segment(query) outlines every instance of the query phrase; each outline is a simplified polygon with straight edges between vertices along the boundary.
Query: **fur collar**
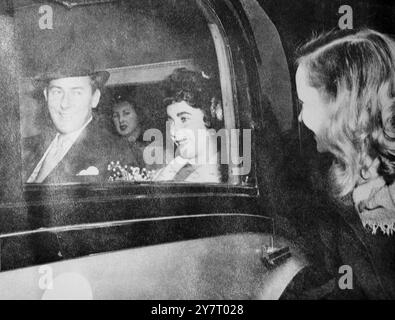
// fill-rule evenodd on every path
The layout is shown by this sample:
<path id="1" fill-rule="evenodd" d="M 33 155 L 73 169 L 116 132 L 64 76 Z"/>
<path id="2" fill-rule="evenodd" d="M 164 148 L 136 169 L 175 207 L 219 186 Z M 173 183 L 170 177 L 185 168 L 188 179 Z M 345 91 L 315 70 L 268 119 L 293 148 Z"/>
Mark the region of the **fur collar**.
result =
<path id="1" fill-rule="evenodd" d="M 379 230 L 383 233 L 389 236 L 393 235 L 395 232 L 395 183 L 391 185 L 386 185 L 382 177 L 378 177 L 356 187 L 353 192 L 353 196 L 354 204 L 364 227 L 370 229 L 373 235 Z"/>

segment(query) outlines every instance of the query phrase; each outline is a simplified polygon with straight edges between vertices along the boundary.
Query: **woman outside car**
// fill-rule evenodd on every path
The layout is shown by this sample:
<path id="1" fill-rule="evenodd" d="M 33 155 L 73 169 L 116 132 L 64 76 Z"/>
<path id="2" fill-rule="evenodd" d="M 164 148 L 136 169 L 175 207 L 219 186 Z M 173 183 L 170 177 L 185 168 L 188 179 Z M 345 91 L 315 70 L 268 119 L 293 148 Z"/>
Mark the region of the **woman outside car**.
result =
<path id="1" fill-rule="evenodd" d="M 314 134 L 319 152 L 329 152 L 334 158 L 329 174 L 329 193 L 334 203 L 330 228 L 324 228 L 325 223 L 317 223 L 325 257 L 323 265 L 312 265 L 297 276 L 283 298 L 338 299 L 366 298 L 375 299 L 395 299 L 395 111 L 395 42 L 387 36 L 368 29 L 360 30 L 332 32 L 314 39 L 302 47 L 297 61 L 296 84 L 298 97 L 302 106 L 299 118 Z M 328 271 L 329 277 L 315 277 L 318 272 Z"/>

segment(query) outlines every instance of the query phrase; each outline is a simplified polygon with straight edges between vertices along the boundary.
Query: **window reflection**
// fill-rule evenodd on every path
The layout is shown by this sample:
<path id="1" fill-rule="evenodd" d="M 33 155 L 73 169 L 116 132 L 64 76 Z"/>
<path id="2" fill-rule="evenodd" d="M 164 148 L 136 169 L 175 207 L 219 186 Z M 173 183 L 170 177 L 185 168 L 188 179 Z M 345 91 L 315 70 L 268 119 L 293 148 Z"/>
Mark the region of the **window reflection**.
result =
<path id="1" fill-rule="evenodd" d="M 141 1 L 120 1 L 88 6 L 78 6 L 69 10 L 60 4 L 51 3 L 55 22 L 53 30 L 40 30 L 35 20 L 38 4 L 17 8 L 15 14 L 18 26 L 17 30 L 23 65 L 20 86 L 21 129 L 23 140 L 23 168 L 25 182 L 51 184 L 118 181 L 141 182 L 227 183 L 229 159 L 222 159 L 221 155 L 226 154 L 230 143 L 217 132 L 225 127 L 224 114 L 234 115 L 233 111 L 224 110 L 217 55 L 218 47 L 214 40 L 207 21 L 194 1 L 172 1 L 151 2 Z M 228 118 L 228 129 L 235 126 Z M 232 99 L 232 93 L 225 90 L 227 95 Z"/>

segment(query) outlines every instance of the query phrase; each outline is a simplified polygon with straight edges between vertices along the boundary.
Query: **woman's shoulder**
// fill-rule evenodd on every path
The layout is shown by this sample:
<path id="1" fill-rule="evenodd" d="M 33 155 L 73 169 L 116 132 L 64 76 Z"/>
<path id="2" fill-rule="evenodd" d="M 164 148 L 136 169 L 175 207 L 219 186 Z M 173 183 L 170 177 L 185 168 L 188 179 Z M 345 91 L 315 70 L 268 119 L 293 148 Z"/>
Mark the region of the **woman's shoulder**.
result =
<path id="1" fill-rule="evenodd" d="M 364 186 L 368 190 L 363 190 L 358 187 L 353 197 L 356 205 L 352 208 L 341 213 L 343 219 L 340 220 L 339 231 L 339 237 L 338 246 L 340 255 L 343 257 L 343 264 L 351 267 L 354 275 L 368 297 L 380 299 L 390 297 L 395 299 L 395 236 L 394 232 L 395 208 L 393 200 L 395 187 L 378 181 L 372 181 L 371 186 Z M 364 192 L 367 196 L 362 196 Z"/>

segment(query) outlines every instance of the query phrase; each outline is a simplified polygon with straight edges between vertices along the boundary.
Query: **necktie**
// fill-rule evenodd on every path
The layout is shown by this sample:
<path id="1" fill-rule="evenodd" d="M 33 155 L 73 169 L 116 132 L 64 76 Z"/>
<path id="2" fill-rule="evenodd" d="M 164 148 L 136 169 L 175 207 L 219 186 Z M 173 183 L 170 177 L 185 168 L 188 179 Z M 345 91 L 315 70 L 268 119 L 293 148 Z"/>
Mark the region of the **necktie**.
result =
<path id="1" fill-rule="evenodd" d="M 40 183 L 44 181 L 45 179 L 61 160 L 63 158 L 64 154 L 65 146 L 65 142 L 66 142 L 63 136 L 59 135 L 52 145 L 48 153 L 43 162 L 39 172 L 35 180 L 36 183 Z"/>

